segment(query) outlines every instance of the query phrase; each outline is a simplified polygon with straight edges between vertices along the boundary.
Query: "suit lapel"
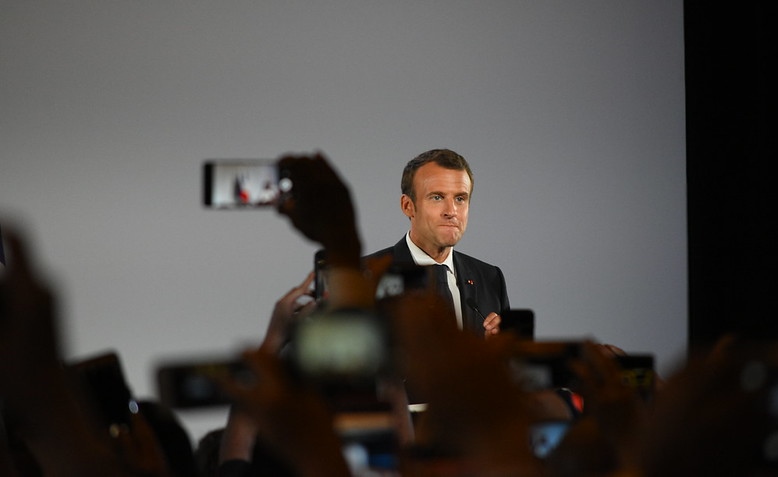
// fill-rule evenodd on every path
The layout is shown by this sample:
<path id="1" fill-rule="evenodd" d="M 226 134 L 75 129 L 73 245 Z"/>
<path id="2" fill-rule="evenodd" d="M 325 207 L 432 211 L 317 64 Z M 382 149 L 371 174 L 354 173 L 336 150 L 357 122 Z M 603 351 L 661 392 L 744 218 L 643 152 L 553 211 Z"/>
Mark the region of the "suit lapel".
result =
<path id="1" fill-rule="evenodd" d="M 406 241 L 405 236 L 397 243 L 395 245 L 392 252 L 394 261 L 401 263 L 409 263 L 413 265 L 414 261 L 409 248 Z"/>
<path id="2" fill-rule="evenodd" d="M 457 286 L 460 292 L 460 302 L 462 311 L 463 325 L 464 329 L 471 330 L 482 337 L 483 332 L 482 319 L 467 305 L 468 299 L 472 299 L 477 304 L 478 300 L 477 284 L 473 270 L 464 263 L 459 253 L 454 250 L 453 261 L 456 273 Z M 408 247 L 404 236 L 392 249 L 394 261 L 400 263 L 415 263 Z"/>

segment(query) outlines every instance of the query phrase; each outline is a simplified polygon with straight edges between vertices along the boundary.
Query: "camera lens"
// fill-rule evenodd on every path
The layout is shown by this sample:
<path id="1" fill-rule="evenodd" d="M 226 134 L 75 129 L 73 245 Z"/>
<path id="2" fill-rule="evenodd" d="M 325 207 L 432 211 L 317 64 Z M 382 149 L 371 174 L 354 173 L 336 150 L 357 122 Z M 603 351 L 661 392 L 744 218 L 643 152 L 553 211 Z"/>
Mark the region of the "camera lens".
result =
<path id="1" fill-rule="evenodd" d="M 278 186 L 280 191 L 283 192 L 287 192 L 291 191 L 293 184 L 290 178 L 286 177 L 279 179 Z"/>

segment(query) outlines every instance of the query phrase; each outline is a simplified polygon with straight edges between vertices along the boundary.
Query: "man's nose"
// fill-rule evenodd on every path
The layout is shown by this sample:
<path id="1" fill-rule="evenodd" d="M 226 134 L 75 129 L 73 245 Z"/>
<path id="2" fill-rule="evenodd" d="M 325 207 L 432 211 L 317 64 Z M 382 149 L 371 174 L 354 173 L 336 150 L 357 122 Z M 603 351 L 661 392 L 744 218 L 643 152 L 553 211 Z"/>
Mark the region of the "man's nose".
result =
<path id="1" fill-rule="evenodd" d="M 455 216 L 457 212 L 456 202 L 452 199 L 448 199 L 444 201 L 445 205 L 443 211 L 444 215 L 449 216 Z"/>

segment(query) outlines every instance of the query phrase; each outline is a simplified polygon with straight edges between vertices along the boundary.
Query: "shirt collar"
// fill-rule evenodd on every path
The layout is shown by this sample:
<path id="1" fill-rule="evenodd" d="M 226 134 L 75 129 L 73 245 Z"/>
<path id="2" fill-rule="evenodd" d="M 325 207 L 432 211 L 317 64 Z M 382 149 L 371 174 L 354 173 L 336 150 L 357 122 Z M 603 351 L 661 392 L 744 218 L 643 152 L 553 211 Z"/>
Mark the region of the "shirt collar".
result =
<path id="1" fill-rule="evenodd" d="M 413 242 L 410 238 L 410 232 L 407 232 L 405 238 L 412 257 L 416 265 L 422 266 L 426 266 L 438 264 L 437 262 Z M 455 273 L 455 269 L 453 263 L 453 248 L 452 248 L 446 259 L 440 264 L 446 265 L 450 272 Z"/>

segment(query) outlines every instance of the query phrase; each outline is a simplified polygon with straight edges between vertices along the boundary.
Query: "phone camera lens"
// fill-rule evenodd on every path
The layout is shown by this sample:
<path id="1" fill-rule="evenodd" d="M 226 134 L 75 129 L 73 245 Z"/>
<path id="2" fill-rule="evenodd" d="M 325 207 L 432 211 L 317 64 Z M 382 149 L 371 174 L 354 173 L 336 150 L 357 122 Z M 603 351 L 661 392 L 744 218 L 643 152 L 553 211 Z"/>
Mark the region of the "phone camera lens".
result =
<path id="1" fill-rule="evenodd" d="M 280 191 L 283 192 L 287 192 L 291 191 L 293 184 L 290 178 L 283 178 L 279 180 L 278 186 Z"/>

